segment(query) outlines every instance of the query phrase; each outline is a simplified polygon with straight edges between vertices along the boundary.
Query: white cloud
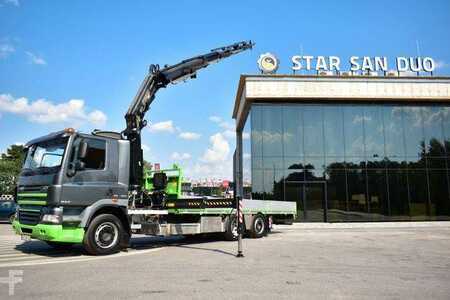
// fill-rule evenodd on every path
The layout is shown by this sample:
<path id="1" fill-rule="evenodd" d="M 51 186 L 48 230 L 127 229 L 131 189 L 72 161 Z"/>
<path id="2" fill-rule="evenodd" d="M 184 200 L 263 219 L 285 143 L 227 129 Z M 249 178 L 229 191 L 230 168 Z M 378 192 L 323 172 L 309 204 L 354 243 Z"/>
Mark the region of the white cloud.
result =
<path id="1" fill-rule="evenodd" d="M 233 123 L 225 121 L 220 117 L 216 116 L 211 116 L 210 115 L 209 120 L 217 124 L 218 126 L 227 130 L 235 130 Z"/>
<path id="2" fill-rule="evenodd" d="M 8 57 L 8 56 L 14 52 L 15 52 L 15 48 L 10 44 L 5 42 L 1 42 L 3 43 L 0 43 L 0 59 L 4 59 Z"/>
<path id="3" fill-rule="evenodd" d="M 8 4 L 10 4 L 14 6 L 19 7 L 20 5 L 19 0 L 4 0 L 3 3 Z"/>
<path id="4" fill-rule="evenodd" d="M 226 130 L 222 132 L 223 136 L 226 136 L 224 137 L 234 139 L 236 137 L 235 132 L 236 131 L 230 130 Z"/>
<path id="5" fill-rule="evenodd" d="M 213 134 L 210 138 L 210 146 L 205 152 L 201 160 L 208 163 L 213 163 L 222 162 L 226 160 L 230 151 L 230 147 L 228 142 L 221 133 Z"/>
<path id="6" fill-rule="evenodd" d="M 30 122 L 41 123 L 62 123 L 78 125 L 79 126 L 87 122 L 96 125 L 104 125 L 108 117 L 102 112 L 98 110 L 94 110 L 90 112 L 86 112 L 84 100 L 78 99 L 72 99 L 63 103 L 56 104 L 44 99 L 40 99 L 29 102 L 27 98 L 23 97 L 15 99 L 12 95 L 6 94 L 0 94 L 0 112 L 10 113 L 26 117 Z"/>
<path id="7" fill-rule="evenodd" d="M 202 135 L 194 132 L 181 132 L 179 135 L 180 138 L 187 140 L 196 140 L 200 138 L 201 136 Z"/>
<path id="8" fill-rule="evenodd" d="M 141 147 L 144 153 L 145 152 L 149 152 L 150 151 L 150 147 L 148 145 L 144 144 L 142 144 Z"/>
<path id="9" fill-rule="evenodd" d="M 153 133 L 162 132 L 166 132 L 171 133 L 175 132 L 175 128 L 172 120 L 167 120 L 169 121 L 164 121 L 152 124 L 149 127 L 150 132 L 155 132 Z"/>
<path id="10" fill-rule="evenodd" d="M 191 159 L 191 155 L 188 153 L 183 153 L 173 152 L 171 156 L 172 159 L 175 160 L 187 160 Z"/>
<path id="11" fill-rule="evenodd" d="M 211 116 L 210 115 L 209 120 L 215 123 L 218 123 L 222 121 L 222 118 L 221 118 L 217 116 Z"/>
<path id="12" fill-rule="evenodd" d="M 29 58 L 32 64 L 42 65 L 46 65 L 48 63 L 41 57 L 37 56 L 37 55 L 27 51 L 28 52 L 25 52 Z"/>

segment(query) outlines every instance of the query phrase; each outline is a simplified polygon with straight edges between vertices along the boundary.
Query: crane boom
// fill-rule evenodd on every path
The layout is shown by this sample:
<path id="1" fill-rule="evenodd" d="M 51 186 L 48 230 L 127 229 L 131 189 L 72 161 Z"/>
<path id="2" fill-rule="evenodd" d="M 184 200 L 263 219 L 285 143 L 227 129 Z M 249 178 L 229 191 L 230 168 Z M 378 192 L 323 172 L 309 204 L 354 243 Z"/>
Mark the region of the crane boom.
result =
<path id="1" fill-rule="evenodd" d="M 141 130 L 145 127 L 147 123 L 144 117 L 155 97 L 158 90 L 165 87 L 171 83 L 175 83 L 196 77 L 196 72 L 201 69 L 206 67 L 211 64 L 233 55 L 252 48 L 254 44 L 250 41 L 243 41 L 231 45 L 211 50 L 209 53 L 197 56 L 184 60 L 177 64 L 160 69 L 158 65 L 150 65 L 149 73 L 144 79 L 125 116 L 126 122 L 126 128 L 122 133 L 130 142 L 130 189 L 139 191 L 142 185 L 143 167 L 143 156 L 141 146 Z"/>

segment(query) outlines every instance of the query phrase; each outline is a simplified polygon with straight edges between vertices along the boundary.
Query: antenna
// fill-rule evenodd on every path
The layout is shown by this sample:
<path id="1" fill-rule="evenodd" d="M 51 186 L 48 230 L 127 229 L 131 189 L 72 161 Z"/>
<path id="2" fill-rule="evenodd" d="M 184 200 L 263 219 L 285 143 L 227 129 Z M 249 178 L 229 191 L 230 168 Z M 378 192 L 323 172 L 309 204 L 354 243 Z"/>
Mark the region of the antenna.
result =
<path id="1" fill-rule="evenodd" d="M 421 55 L 420 54 L 420 48 L 419 41 L 420 40 L 416 39 L 416 43 L 417 59 L 417 63 L 419 63 L 419 59 Z M 417 76 L 421 75 L 419 73 L 421 72 L 417 71 Z"/>

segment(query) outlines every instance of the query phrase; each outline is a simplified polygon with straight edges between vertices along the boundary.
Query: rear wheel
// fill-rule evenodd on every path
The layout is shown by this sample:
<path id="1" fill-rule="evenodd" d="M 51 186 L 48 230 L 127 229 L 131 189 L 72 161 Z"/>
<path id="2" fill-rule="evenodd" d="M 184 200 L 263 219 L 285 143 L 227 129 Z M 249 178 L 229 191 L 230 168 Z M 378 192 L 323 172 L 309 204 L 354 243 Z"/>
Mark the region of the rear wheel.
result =
<path id="1" fill-rule="evenodd" d="M 260 214 L 254 216 L 252 221 L 252 225 L 250 231 L 250 237 L 255 238 L 260 238 L 266 235 L 267 233 L 268 228 L 266 220 L 264 216 Z"/>
<path id="2" fill-rule="evenodd" d="M 83 242 L 84 248 L 89 254 L 96 255 L 105 255 L 115 253 L 119 251 L 121 247 L 121 240 L 126 235 L 121 222 L 116 216 L 109 214 L 102 214 L 95 217 L 90 224 L 85 234 Z"/>
<path id="3" fill-rule="evenodd" d="M 237 219 L 235 215 L 230 215 L 226 223 L 226 227 L 224 235 L 225 239 L 229 241 L 233 241 L 237 240 L 238 236 L 238 228 Z"/>

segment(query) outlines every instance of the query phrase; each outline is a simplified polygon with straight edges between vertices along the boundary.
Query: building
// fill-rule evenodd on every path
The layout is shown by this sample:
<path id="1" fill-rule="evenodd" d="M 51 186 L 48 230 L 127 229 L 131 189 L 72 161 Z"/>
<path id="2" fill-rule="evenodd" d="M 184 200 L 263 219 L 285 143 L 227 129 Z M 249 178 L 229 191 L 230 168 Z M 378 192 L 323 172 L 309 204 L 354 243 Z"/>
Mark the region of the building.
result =
<path id="1" fill-rule="evenodd" d="M 257 199 L 271 199 L 297 202 L 298 220 L 308 222 L 449 220 L 450 216 L 450 78 L 434 77 L 316 76 L 312 75 L 241 75 L 233 115 L 237 125 L 237 149 L 235 166 L 238 170 L 236 181 L 242 180 L 242 153 L 251 153 L 252 198 Z M 250 143 L 242 142 L 242 132 L 248 128 L 251 133 Z"/>

